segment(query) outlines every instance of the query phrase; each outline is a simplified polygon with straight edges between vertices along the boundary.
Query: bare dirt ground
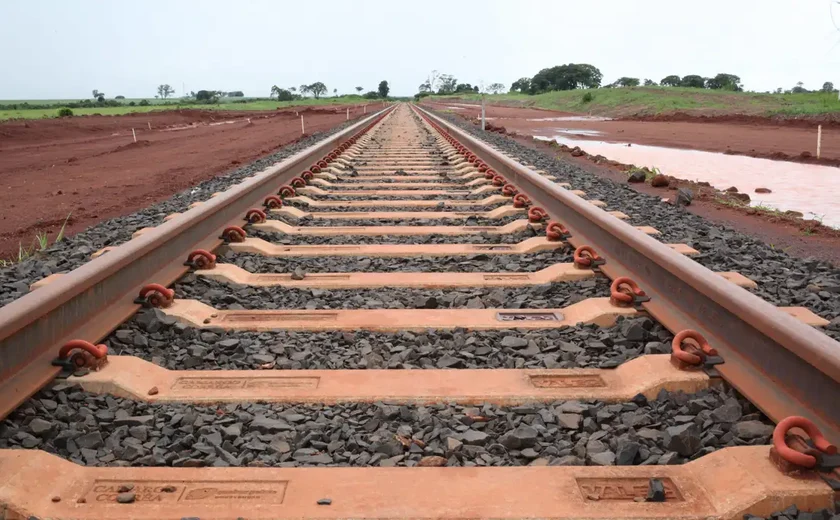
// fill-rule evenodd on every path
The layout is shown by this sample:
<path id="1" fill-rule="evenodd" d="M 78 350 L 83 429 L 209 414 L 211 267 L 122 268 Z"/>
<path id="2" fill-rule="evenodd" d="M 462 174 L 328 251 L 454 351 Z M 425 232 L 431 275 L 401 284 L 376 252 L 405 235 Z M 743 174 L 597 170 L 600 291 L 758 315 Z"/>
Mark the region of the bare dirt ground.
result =
<path id="1" fill-rule="evenodd" d="M 296 140 L 301 136 L 300 118 L 293 107 L 276 111 L 257 112 L 197 111 L 166 111 L 120 116 L 92 116 L 55 119 L 3 122 L 0 128 L 0 259 L 17 256 L 19 246 L 31 247 L 37 233 L 47 231 L 53 237 L 69 215 L 68 235 L 107 219 L 128 214 L 165 199 L 182 190 L 237 166 L 254 160 Z M 301 107 L 307 134 L 327 130 L 345 121 L 347 105 Z M 351 119 L 363 116 L 363 108 L 351 105 Z M 132 127 L 137 135 L 137 143 L 132 137 Z"/>
<path id="2" fill-rule="evenodd" d="M 539 109 L 496 106 L 486 106 L 489 123 L 520 134 L 548 136 L 560 135 L 577 140 L 596 140 L 616 142 L 630 142 L 647 145 L 701 150 L 817 164 L 840 166 L 840 128 L 836 125 L 823 125 L 822 160 L 816 158 L 817 124 L 809 121 L 782 121 L 750 116 L 669 117 L 649 118 L 645 120 L 612 120 L 606 121 L 570 120 L 549 120 L 557 118 L 580 117 L 585 115 Z M 425 102 L 436 110 L 446 110 L 450 107 L 460 108 L 451 111 L 474 118 L 480 114 L 480 105 Z M 572 129 L 598 131 L 600 135 L 568 135 L 557 130 Z"/>

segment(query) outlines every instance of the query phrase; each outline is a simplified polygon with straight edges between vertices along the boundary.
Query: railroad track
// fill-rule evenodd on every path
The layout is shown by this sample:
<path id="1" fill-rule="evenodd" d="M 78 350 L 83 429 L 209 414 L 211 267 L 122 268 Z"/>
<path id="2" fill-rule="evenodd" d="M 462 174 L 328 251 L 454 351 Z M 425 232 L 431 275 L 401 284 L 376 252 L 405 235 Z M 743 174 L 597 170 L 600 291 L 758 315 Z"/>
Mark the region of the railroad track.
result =
<path id="1" fill-rule="evenodd" d="M 8 518 L 207 518 L 366 517 L 739 518 L 746 513 L 766 515 L 795 504 L 804 509 L 832 507 L 838 480 L 830 442 L 840 441 L 840 346 L 816 329 L 827 322 L 802 307 L 777 308 L 744 291 L 755 283 L 737 272 L 711 272 L 690 260 L 695 251 L 686 244 L 660 242 L 653 227 L 626 223 L 628 216 L 545 173 L 524 166 L 434 115 L 403 103 L 389 108 L 182 213 L 168 216 L 124 245 L 97 252 L 95 259 L 71 273 L 45 278 L 27 295 L 0 310 L 0 414 L 0 448 L 0 464 L 0 511 Z M 777 422 L 775 448 L 767 443 Z"/>

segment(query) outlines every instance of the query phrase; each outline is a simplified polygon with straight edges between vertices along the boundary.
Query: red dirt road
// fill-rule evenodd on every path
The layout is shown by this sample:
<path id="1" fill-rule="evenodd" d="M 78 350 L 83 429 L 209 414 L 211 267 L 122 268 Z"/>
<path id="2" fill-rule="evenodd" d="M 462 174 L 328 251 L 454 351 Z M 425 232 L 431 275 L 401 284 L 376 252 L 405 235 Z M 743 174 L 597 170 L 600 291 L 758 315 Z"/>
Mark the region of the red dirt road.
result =
<path id="1" fill-rule="evenodd" d="M 625 120 L 595 121 L 545 120 L 551 118 L 580 117 L 585 115 L 538 109 L 492 106 L 486 106 L 489 123 L 520 134 L 552 137 L 557 135 L 576 140 L 597 140 L 613 142 L 631 142 L 637 144 L 743 154 L 758 157 L 802 160 L 798 157 L 803 151 L 816 155 L 817 125 L 811 128 L 789 124 L 782 125 L 768 120 L 762 123 L 760 118 L 751 118 L 742 122 L 731 121 L 732 117 L 724 117 L 722 122 L 711 117 L 696 121 L 645 121 Z M 825 126 L 823 127 L 822 156 L 824 163 L 840 162 L 840 128 Z M 457 103 L 424 103 L 437 110 L 446 110 L 454 107 L 462 109 L 451 111 L 474 118 L 480 114 L 480 106 Z M 561 131 L 586 130 L 601 132 L 598 136 L 572 135 Z"/>
<path id="2" fill-rule="evenodd" d="M 165 111 L 123 116 L 94 116 L 43 120 L 11 121 L 0 124 L 0 242 L 0 259 L 16 257 L 20 244 L 26 249 L 32 245 L 38 232 L 49 232 L 51 240 L 70 213 L 69 233 L 77 232 L 106 219 L 128 214 L 165 199 L 182 190 L 272 152 L 301 137 L 300 119 L 293 108 L 275 112 Z M 302 108 L 307 134 L 327 130 L 345 121 L 345 106 Z M 365 115 L 361 106 L 351 107 L 351 120 Z M 133 143 L 132 128 L 137 132 L 137 143 Z M 370 105 L 368 115 L 376 108 Z"/>

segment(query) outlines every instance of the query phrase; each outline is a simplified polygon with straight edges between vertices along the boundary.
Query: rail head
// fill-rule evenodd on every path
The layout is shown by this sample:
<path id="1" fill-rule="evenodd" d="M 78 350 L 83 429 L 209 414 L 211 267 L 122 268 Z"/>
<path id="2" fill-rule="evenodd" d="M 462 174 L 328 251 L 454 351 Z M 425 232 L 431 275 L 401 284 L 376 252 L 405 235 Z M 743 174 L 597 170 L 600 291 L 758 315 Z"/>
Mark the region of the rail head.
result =
<path id="1" fill-rule="evenodd" d="M 691 329 L 700 331 L 722 355 L 726 363 L 717 367 L 721 375 L 774 420 L 793 415 L 803 415 L 814 421 L 833 443 L 840 442 L 840 350 L 840 344 L 821 332 L 805 324 L 751 293 L 723 279 L 708 269 L 575 195 L 504 155 L 450 122 L 416 105 L 417 110 L 442 127 L 522 191 L 535 203 L 560 220 L 572 232 L 569 242 L 576 246 L 589 244 L 608 262 L 600 268 L 611 279 L 627 275 L 639 284 L 651 299 L 642 305 L 647 312 L 672 331 Z"/>
<path id="2" fill-rule="evenodd" d="M 184 263 L 188 254 L 195 249 L 212 249 L 221 243 L 219 237 L 224 227 L 241 218 L 251 208 L 260 206 L 265 196 L 275 194 L 278 188 L 344 141 L 375 123 L 392 110 L 391 106 L 373 114 L 227 189 L 222 193 L 141 235 L 84 264 L 49 284 L 8 304 L 0 310 L 0 418 L 4 417 L 25 399 L 55 377 L 59 369 L 51 364 L 60 346 L 71 339 L 98 341 L 140 308 L 134 301 L 141 286 L 151 282 L 169 284 L 187 272 Z"/>

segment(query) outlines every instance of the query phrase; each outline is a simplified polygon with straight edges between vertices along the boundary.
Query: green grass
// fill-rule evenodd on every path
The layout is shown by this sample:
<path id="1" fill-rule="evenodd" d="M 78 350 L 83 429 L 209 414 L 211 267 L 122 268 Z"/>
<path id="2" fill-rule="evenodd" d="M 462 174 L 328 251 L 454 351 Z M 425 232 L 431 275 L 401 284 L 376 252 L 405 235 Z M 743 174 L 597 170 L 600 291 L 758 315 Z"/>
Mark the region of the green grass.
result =
<path id="1" fill-rule="evenodd" d="M 704 114 L 795 115 L 813 115 L 840 112 L 840 104 L 835 93 L 770 94 L 673 87 L 636 87 L 632 88 L 592 89 L 566 91 L 555 91 L 537 95 L 513 94 L 488 95 L 489 103 L 532 107 L 608 116 L 652 115 L 679 112 Z M 480 102 L 480 94 L 454 96 L 435 96 L 424 98 L 433 101 L 463 101 Z M 584 93 L 592 93 L 592 102 L 583 102 Z"/>
<path id="2" fill-rule="evenodd" d="M 28 259 L 39 252 L 46 250 L 50 246 L 49 237 L 45 231 L 36 232 L 35 238 L 32 243 L 28 248 L 24 248 L 23 244 L 19 242 L 19 249 L 17 255 L 11 257 L 7 259 L 0 258 L 0 267 L 5 268 L 24 261 Z M 53 243 L 61 242 L 65 238 L 66 227 L 69 222 L 72 211 L 65 219 L 54 240 Z"/>
<path id="3" fill-rule="evenodd" d="M 75 116 L 99 114 L 100 115 L 120 115 L 134 113 L 144 113 L 163 110 L 192 109 L 211 110 L 231 110 L 235 111 L 246 110 L 274 110 L 278 108 L 293 106 L 315 106 L 337 104 L 358 104 L 364 102 L 376 103 L 380 100 L 366 100 L 360 96 L 350 95 L 348 96 L 320 98 L 321 99 L 307 98 L 299 100 L 281 102 L 265 99 L 246 99 L 246 103 L 233 103 L 232 99 L 244 99 L 242 98 L 226 98 L 215 104 L 194 104 L 190 103 L 163 105 L 163 100 L 148 100 L 151 104 L 147 106 L 127 106 L 128 102 L 133 101 L 138 104 L 139 99 L 131 99 L 121 100 L 126 106 L 78 108 L 72 109 Z M 34 109 L 0 110 L 0 121 L 11 119 L 40 119 L 57 117 L 58 108 Z M 79 100 L 28 100 L 28 103 L 47 104 L 59 104 L 63 101 L 70 102 Z M 0 100 L 0 105 L 7 104 L 18 104 L 26 102 L 26 100 Z M 167 100 L 171 103 L 178 100 Z"/>

